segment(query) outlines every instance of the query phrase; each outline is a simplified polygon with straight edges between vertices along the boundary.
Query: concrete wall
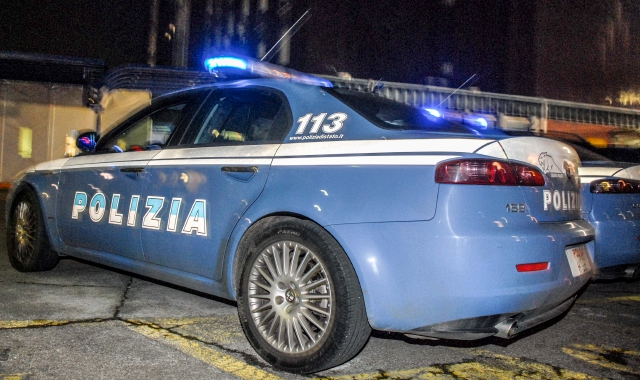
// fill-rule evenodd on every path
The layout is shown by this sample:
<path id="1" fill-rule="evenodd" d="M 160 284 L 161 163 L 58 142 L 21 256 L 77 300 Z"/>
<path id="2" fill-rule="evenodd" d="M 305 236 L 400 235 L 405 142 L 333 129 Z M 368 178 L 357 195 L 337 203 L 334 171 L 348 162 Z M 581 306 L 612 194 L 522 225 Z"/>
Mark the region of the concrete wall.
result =
<path id="1" fill-rule="evenodd" d="M 95 130 L 97 117 L 95 113 L 84 105 L 83 86 L 77 85 L 0 80 L 0 183 L 7 183 L 19 172 L 37 163 L 78 154 L 75 145 L 75 136 L 81 131 Z"/>

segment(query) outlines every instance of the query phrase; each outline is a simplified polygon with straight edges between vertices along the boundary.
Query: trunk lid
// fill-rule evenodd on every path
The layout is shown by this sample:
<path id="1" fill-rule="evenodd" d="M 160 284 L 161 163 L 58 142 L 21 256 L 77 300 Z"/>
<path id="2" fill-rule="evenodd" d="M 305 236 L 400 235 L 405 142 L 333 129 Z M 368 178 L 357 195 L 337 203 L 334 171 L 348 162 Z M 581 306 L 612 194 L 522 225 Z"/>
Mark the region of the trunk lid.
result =
<path id="1" fill-rule="evenodd" d="M 544 187 L 526 186 L 521 186 L 528 213 L 539 222 L 554 222 L 581 219 L 580 206 L 580 184 L 577 170 L 580 165 L 580 160 L 575 150 L 569 145 L 562 142 L 545 138 L 529 136 L 521 136 L 503 139 L 498 141 L 508 159 L 524 162 L 536 166 L 546 176 Z"/>

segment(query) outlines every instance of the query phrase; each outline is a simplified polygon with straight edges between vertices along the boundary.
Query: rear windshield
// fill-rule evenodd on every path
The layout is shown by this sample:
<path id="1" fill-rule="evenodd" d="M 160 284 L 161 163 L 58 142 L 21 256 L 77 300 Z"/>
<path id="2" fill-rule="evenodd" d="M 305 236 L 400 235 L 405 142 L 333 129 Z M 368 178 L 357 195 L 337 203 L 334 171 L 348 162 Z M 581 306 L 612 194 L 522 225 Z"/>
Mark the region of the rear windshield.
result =
<path id="1" fill-rule="evenodd" d="M 384 98 L 372 93 L 365 93 L 333 88 L 326 90 L 341 101 L 378 127 L 390 130 L 413 131 L 426 131 L 460 133 L 477 135 L 478 133 L 473 129 L 464 125 L 433 116 L 425 110 Z"/>

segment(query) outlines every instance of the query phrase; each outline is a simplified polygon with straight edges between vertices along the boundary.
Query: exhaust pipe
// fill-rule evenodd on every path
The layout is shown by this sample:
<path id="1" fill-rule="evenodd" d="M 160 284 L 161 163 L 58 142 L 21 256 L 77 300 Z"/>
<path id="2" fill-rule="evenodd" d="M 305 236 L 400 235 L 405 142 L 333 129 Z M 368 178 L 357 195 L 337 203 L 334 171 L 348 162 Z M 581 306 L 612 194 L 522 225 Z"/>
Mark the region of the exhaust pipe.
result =
<path id="1" fill-rule="evenodd" d="M 634 279 L 640 277 L 640 267 L 630 267 L 625 270 L 625 274 L 624 277 L 630 279 Z"/>
<path id="2" fill-rule="evenodd" d="M 508 339 L 514 336 L 517 332 L 518 326 L 518 322 L 516 318 L 512 317 L 501 322 L 494 326 L 498 331 L 498 333 L 494 335 L 501 338 Z"/>

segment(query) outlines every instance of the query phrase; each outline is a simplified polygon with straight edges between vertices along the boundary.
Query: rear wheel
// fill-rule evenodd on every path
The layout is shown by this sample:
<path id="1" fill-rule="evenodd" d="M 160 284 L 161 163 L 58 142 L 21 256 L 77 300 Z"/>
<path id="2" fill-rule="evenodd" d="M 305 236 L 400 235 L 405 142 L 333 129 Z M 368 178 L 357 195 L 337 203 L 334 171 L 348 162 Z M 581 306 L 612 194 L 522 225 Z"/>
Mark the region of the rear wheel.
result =
<path id="1" fill-rule="evenodd" d="M 57 265 L 59 258 L 56 252 L 52 251 L 45 227 L 42 211 L 36 195 L 28 189 L 17 196 L 11 207 L 7 229 L 7 249 L 10 262 L 13 268 L 21 272 L 44 271 L 52 269 Z"/>
<path id="2" fill-rule="evenodd" d="M 311 222 L 288 217 L 276 217 L 258 227 L 260 231 L 254 240 L 255 244 L 245 258 L 241 277 L 238 301 L 240 319 L 247 338 L 259 354 L 272 365 L 285 370 L 300 373 L 315 372 L 342 364 L 357 354 L 367 341 L 371 330 L 368 323 L 362 293 L 355 271 L 342 248 L 324 229 Z"/>

